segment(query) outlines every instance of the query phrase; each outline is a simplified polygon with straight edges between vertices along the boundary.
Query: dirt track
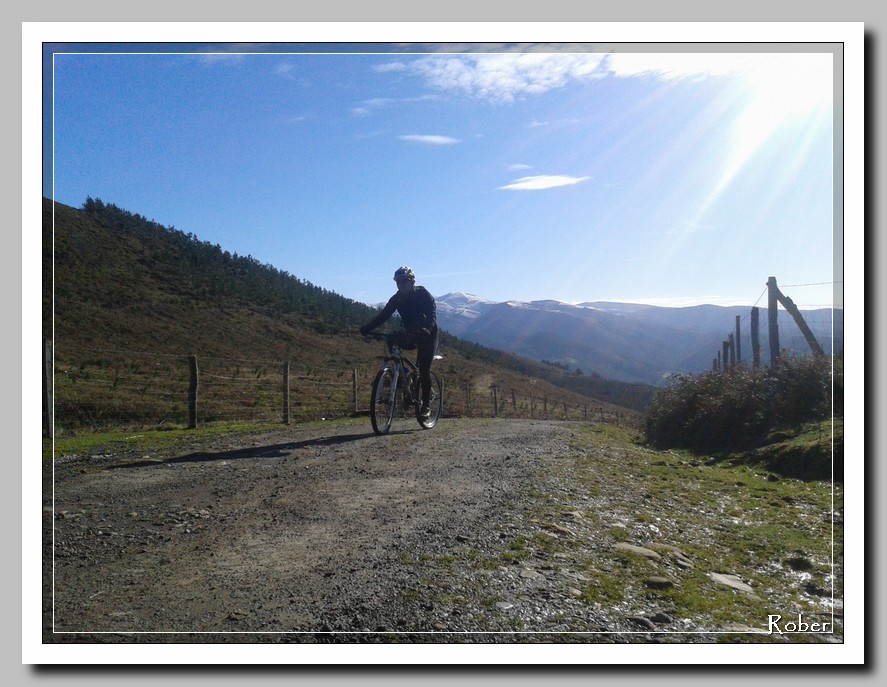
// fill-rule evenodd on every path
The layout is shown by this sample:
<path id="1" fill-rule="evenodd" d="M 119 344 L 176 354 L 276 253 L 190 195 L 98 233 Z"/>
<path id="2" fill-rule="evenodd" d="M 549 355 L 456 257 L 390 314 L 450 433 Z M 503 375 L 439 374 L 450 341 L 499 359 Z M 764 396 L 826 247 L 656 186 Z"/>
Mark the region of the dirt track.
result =
<path id="1" fill-rule="evenodd" d="M 613 546 L 593 531 L 577 509 L 590 513 L 606 508 L 578 490 L 553 464 L 572 452 L 571 437 L 582 429 L 576 424 L 543 421 L 445 420 L 429 432 L 404 419 L 387 437 L 373 436 L 367 419 L 344 424 L 302 425 L 247 438 L 220 440 L 168 455 L 111 455 L 57 459 L 44 491 L 45 642 L 364 642 L 393 641 L 410 642 L 521 641 L 644 642 L 652 639 L 623 609 L 603 607 L 581 599 L 582 576 L 568 555 L 535 547 L 529 557 L 510 557 L 516 542 L 532 542 L 537 533 L 570 537 L 578 556 L 596 556 Z M 547 514 L 525 508 L 535 492 L 559 503 Z M 674 641 L 706 641 L 704 637 L 686 635 Z M 679 630 L 694 630 L 686 619 Z M 638 485 L 638 504 L 645 498 Z"/>
<path id="2" fill-rule="evenodd" d="M 111 456 L 57 461 L 55 469 L 55 641 L 77 641 L 79 636 L 57 633 L 129 632 L 432 631 L 453 625 L 465 629 L 413 588 L 411 561 L 440 555 L 448 549 L 499 537 L 490 520 L 527 483 L 540 456 L 564 450 L 567 426 L 543 423 L 441 422 L 435 430 L 422 431 L 415 422 L 402 421 L 388 437 L 374 437 L 366 421 L 347 426 L 298 427 L 252 439 L 250 445 L 213 445 L 183 456 Z"/>

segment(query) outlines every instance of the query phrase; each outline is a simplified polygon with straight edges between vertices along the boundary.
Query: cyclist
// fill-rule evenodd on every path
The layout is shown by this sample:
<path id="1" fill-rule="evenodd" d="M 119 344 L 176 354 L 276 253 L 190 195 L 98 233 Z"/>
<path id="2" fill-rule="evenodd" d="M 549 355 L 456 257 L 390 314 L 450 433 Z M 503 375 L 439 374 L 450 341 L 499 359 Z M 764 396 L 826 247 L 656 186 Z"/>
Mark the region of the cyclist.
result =
<path id="1" fill-rule="evenodd" d="M 395 339 L 404 350 L 417 349 L 417 366 L 419 370 L 422 403 L 419 416 L 426 420 L 430 415 L 430 404 L 431 382 L 430 371 L 438 343 L 438 327 L 436 319 L 436 304 L 432 295 L 425 287 L 416 285 L 414 271 L 406 266 L 397 269 L 394 275 L 398 290 L 389 300 L 383 309 L 371 320 L 360 328 L 360 332 L 363 336 L 383 324 L 397 311 L 400 316 L 404 331 L 399 333 Z"/>

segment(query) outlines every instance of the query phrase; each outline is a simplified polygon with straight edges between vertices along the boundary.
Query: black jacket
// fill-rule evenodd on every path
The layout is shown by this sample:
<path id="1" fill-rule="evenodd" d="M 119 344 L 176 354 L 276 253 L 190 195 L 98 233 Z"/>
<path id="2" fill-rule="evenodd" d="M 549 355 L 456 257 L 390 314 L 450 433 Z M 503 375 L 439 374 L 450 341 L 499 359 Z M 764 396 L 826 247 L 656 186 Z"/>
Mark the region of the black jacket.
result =
<path id="1" fill-rule="evenodd" d="M 436 303 L 430 292 L 424 286 L 415 286 L 410 292 L 403 294 L 399 291 L 394 294 L 380 313 L 360 329 L 363 333 L 372 330 L 384 323 L 397 311 L 400 316 L 405 330 L 410 333 L 415 333 L 422 329 L 426 329 L 433 333 L 437 330 L 436 313 Z"/>

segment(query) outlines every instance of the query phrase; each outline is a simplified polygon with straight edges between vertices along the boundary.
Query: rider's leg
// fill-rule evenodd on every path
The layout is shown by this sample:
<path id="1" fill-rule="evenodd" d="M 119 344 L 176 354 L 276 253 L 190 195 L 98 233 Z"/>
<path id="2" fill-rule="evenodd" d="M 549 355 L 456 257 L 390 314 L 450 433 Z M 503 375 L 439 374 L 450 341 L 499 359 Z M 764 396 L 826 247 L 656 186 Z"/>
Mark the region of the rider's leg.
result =
<path id="1" fill-rule="evenodd" d="M 417 353 L 417 366 L 419 370 L 419 376 L 421 389 L 422 407 L 423 410 L 427 409 L 430 403 L 431 385 L 431 378 L 430 373 L 433 360 L 437 349 L 438 341 L 438 334 L 435 330 L 428 340 L 419 343 Z"/>

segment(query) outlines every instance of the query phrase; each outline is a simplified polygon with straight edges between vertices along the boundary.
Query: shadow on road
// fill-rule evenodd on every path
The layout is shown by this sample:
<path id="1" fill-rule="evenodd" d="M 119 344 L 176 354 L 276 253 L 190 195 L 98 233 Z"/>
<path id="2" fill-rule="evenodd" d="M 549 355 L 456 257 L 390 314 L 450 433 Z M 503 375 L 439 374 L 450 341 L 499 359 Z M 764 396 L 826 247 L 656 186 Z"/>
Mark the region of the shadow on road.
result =
<path id="1" fill-rule="evenodd" d="M 171 464 L 194 463 L 225 460 L 237 460 L 259 458 L 277 458 L 286 456 L 295 451 L 303 448 L 333 446 L 339 445 L 363 439 L 375 437 L 374 433 L 362 432 L 358 434 L 348 434 L 316 438 L 270 445 L 238 448 L 216 452 L 202 451 L 169 458 L 144 459 L 109 465 L 106 469 L 119 469 L 143 467 L 162 464 L 167 465 Z"/>

